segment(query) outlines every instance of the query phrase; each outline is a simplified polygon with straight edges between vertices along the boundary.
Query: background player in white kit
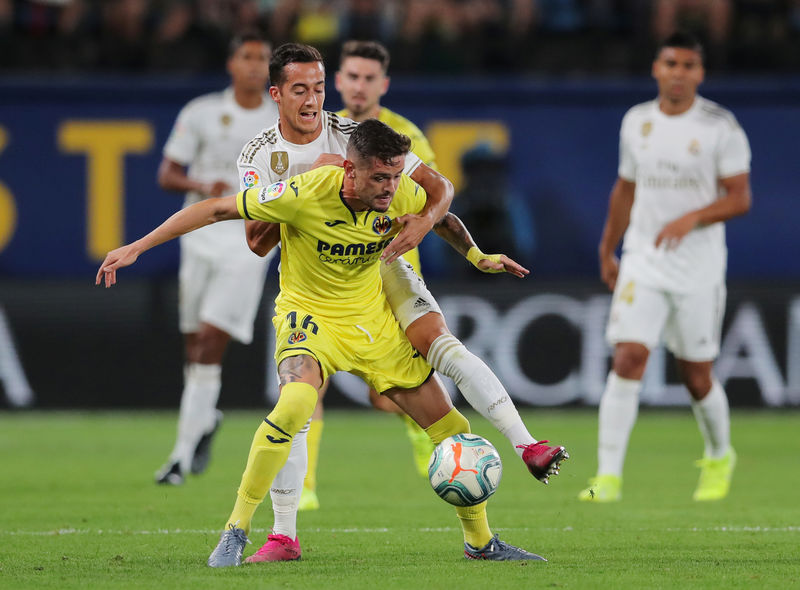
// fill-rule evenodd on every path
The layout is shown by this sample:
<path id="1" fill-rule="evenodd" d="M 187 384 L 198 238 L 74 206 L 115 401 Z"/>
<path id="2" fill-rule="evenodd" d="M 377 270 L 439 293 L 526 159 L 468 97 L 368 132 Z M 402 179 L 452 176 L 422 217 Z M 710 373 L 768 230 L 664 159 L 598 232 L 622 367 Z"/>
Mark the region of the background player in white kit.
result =
<path id="1" fill-rule="evenodd" d="M 157 483 L 180 485 L 188 472 L 201 473 L 208 464 L 211 439 L 221 420 L 221 412 L 216 410 L 221 384 L 221 366 L 226 347 L 232 337 L 246 344 L 252 341 L 254 320 L 260 303 L 268 260 L 252 254 L 243 238 L 243 220 L 213 225 L 181 237 L 181 257 L 179 275 L 179 305 L 180 327 L 185 339 L 185 371 L 176 442 L 167 462 L 156 474 Z M 269 73 L 270 44 L 256 34 L 246 34 L 231 41 L 227 66 L 232 85 L 223 91 L 204 95 L 189 102 L 181 111 L 163 151 L 164 156 L 158 171 L 158 182 L 163 189 L 186 193 L 184 208 L 207 197 L 216 197 L 236 191 L 238 185 L 236 159 L 243 145 L 259 130 L 277 120 L 277 108 L 265 91 Z"/>
<path id="2" fill-rule="evenodd" d="M 545 446 L 530 435 L 503 386 L 487 366 L 448 331 L 439 307 L 421 279 L 406 265 L 394 260 L 417 244 L 446 211 L 452 196 L 452 184 L 409 153 L 403 171 L 426 190 L 429 202 L 445 203 L 444 208 L 425 208 L 431 214 L 397 218 L 405 227 L 387 248 L 381 270 L 385 293 L 393 312 L 410 342 L 435 368 L 455 381 L 469 403 L 493 424 L 512 444 L 532 474 L 546 483 L 549 476 L 558 472 L 559 463 L 568 456 L 563 446 Z M 279 107 L 279 122 L 258 135 L 243 148 L 238 163 L 242 190 L 254 186 L 248 179 L 255 178 L 265 186 L 311 169 L 315 162 L 341 163 L 349 136 L 357 126 L 355 122 L 323 110 L 325 94 L 325 72 L 321 55 L 314 47 L 290 43 L 276 49 L 270 63 L 271 95 Z M 267 542 L 248 562 L 294 560 L 302 555 L 296 532 L 296 515 L 307 463 L 306 426 L 293 439 L 289 458 L 274 480 L 270 492 L 275 520 Z M 484 255 L 473 243 L 469 234 L 457 218 L 449 213 L 445 219 L 456 222 L 437 228 L 460 242 L 459 250 L 477 267 L 486 272 L 508 272 L 522 277 L 527 271 L 503 255 Z M 278 225 L 248 221 L 248 240 L 255 252 L 269 251 L 279 240 Z M 326 224 L 352 223 L 352 219 L 330 219 Z"/>
<path id="3" fill-rule="evenodd" d="M 727 253 L 723 221 L 748 212 L 751 201 L 749 178 L 750 150 L 746 135 L 730 112 L 695 93 L 704 76 L 702 47 L 693 36 L 677 32 L 662 43 L 651 70 L 658 84 L 659 98 L 630 108 L 621 125 L 619 175 L 611 193 L 608 215 L 599 247 L 601 278 L 614 292 L 606 338 L 615 346 L 613 365 L 599 407 L 598 474 L 579 496 L 580 500 L 607 502 L 621 499 L 622 468 L 629 438 L 638 410 L 638 395 L 650 350 L 663 338 L 677 360 L 681 377 L 691 396 L 691 402 L 705 445 L 701 476 L 693 499 L 700 501 L 722 499 L 728 494 L 736 456 L 730 444 L 729 404 L 723 386 L 712 376 L 712 362 L 717 357 L 726 296 L 725 279 Z M 621 265 L 613 253 L 625 232 Z"/>

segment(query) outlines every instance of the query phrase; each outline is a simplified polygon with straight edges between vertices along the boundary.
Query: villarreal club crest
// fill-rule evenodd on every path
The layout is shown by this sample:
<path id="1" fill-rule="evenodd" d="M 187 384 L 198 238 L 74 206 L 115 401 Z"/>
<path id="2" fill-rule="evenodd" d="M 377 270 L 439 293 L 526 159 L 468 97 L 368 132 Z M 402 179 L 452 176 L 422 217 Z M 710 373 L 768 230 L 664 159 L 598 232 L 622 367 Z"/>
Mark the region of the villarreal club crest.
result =
<path id="1" fill-rule="evenodd" d="M 392 220 L 390 216 L 384 215 L 379 215 L 373 220 L 372 227 L 373 231 L 378 235 L 384 235 L 389 232 L 392 226 Z"/>

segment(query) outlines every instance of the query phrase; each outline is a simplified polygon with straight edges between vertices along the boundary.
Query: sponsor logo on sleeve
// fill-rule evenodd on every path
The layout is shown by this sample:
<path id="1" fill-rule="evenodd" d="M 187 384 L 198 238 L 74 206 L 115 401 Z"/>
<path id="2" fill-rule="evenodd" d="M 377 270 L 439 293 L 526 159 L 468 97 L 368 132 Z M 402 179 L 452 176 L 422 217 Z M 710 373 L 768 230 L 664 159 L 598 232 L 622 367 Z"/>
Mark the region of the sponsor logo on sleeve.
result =
<path id="1" fill-rule="evenodd" d="M 278 198 L 286 191 L 287 185 L 284 181 L 280 181 L 267 187 L 262 188 L 259 192 L 258 197 L 258 202 L 262 204 Z"/>
<path id="2" fill-rule="evenodd" d="M 243 174 L 243 183 L 246 188 L 251 188 L 256 185 L 259 181 L 259 175 L 253 170 L 249 170 Z"/>

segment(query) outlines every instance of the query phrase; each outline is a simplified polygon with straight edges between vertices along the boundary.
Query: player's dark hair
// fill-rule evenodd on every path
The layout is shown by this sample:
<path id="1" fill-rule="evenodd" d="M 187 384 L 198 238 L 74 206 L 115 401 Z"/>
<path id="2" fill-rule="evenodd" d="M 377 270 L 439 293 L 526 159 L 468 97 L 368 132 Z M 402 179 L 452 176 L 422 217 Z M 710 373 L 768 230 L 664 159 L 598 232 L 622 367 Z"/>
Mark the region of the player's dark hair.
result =
<path id="1" fill-rule="evenodd" d="M 367 160 L 374 157 L 384 163 L 388 163 L 399 156 L 408 154 L 412 142 L 408 136 L 398 133 L 382 122 L 376 119 L 368 119 L 358 125 L 350 136 L 347 146 L 348 159 L 352 161 L 356 159 Z"/>
<path id="2" fill-rule="evenodd" d="M 656 59 L 664 48 L 675 48 L 686 49 L 698 52 L 702 60 L 704 56 L 704 52 L 702 44 L 698 38 L 690 32 L 684 31 L 676 31 L 661 42 L 658 47 L 656 54 Z"/>
<path id="3" fill-rule="evenodd" d="M 369 41 L 351 40 L 344 43 L 340 57 L 340 67 L 347 57 L 357 57 L 374 60 L 379 62 L 384 73 L 388 70 L 390 59 L 390 55 L 387 49 L 383 45 L 376 41 Z"/>
<path id="4" fill-rule="evenodd" d="M 248 42 L 259 42 L 271 47 L 271 43 L 262 35 L 258 31 L 250 30 L 241 33 L 233 37 L 230 41 L 228 47 L 228 58 L 232 57 L 242 45 Z"/>
<path id="5" fill-rule="evenodd" d="M 275 86 L 279 86 L 285 81 L 284 68 L 291 63 L 311 63 L 318 62 L 323 63 L 323 58 L 319 51 L 314 47 L 307 45 L 295 43 L 287 43 L 278 47 L 273 53 L 270 61 L 269 72 L 271 84 Z"/>

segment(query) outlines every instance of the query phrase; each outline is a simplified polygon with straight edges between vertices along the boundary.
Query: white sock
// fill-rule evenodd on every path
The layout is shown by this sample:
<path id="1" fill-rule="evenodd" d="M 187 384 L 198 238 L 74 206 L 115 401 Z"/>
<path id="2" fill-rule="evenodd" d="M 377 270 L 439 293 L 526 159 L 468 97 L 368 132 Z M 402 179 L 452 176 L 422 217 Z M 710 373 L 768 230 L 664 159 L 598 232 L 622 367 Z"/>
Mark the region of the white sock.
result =
<path id="1" fill-rule="evenodd" d="M 727 453 L 730 446 L 730 434 L 729 403 L 725 392 L 718 380 L 714 377 L 711 389 L 704 399 L 699 401 L 691 399 L 692 408 L 700 430 L 703 436 L 705 445 L 705 457 L 717 459 L 722 457 Z"/>
<path id="2" fill-rule="evenodd" d="M 288 459 L 273 481 L 270 492 L 274 516 L 273 533 L 287 536 L 293 540 L 297 537 L 296 523 L 299 500 L 307 468 L 308 457 L 306 440 L 310 419 L 304 426 L 293 438 Z"/>
<path id="3" fill-rule="evenodd" d="M 482 360 L 472 353 L 456 338 L 451 334 L 445 334 L 435 339 L 430 348 L 427 357 L 428 362 L 438 371 L 452 379 L 470 405 L 493 424 L 510 442 L 520 457 L 523 451 L 516 445 L 526 445 L 538 442 L 531 435 L 522 421 L 513 402 L 504 387 L 492 371 Z"/>
<path id="4" fill-rule="evenodd" d="M 629 438 L 638 413 L 638 395 L 641 388 L 641 381 L 622 378 L 612 371 L 608 375 L 606 387 L 599 403 L 598 450 L 598 475 L 614 475 L 621 478 Z"/>
<path id="5" fill-rule="evenodd" d="M 171 461 L 178 461 L 184 474 L 189 471 L 197 444 L 202 436 L 213 428 L 216 418 L 215 412 L 221 386 L 221 365 L 190 363 L 186 368 L 184 375 L 185 382 L 182 395 L 178 422 L 176 443 L 170 457 Z"/>

